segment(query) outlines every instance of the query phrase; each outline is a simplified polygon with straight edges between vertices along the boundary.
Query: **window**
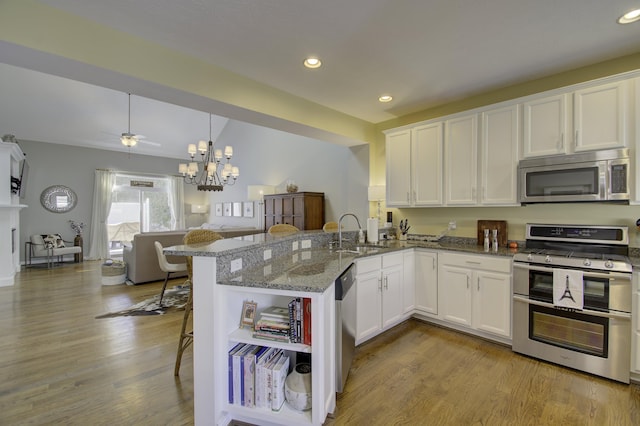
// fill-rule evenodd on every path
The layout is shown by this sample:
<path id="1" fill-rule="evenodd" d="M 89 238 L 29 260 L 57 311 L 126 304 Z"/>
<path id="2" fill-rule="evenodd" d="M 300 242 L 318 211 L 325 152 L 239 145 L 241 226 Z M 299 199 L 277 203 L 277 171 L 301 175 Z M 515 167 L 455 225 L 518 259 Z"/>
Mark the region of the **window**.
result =
<path id="1" fill-rule="evenodd" d="M 156 177 L 117 173 L 115 184 L 112 195 L 112 203 L 108 218 L 108 229 L 110 256 L 121 254 L 123 242 L 132 241 L 134 234 L 141 232 L 148 232 L 167 231 L 172 229 L 172 218 L 170 197 L 171 185 L 169 177 Z"/>

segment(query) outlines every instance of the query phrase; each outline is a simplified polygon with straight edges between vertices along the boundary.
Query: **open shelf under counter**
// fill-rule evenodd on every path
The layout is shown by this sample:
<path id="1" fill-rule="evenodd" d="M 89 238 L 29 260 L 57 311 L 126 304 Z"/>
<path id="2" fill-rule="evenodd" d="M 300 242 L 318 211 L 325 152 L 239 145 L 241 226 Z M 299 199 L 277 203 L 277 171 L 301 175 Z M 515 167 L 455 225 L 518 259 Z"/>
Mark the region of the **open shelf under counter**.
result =
<path id="1" fill-rule="evenodd" d="M 325 422 L 328 413 L 334 412 L 336 400 L 335 385 L 335 287 L 332 282 L 326 284 L 322 292 L 296 291 L 268 284 L 262 287 L 222 284 L 216 281 L 216 258 L 212 256 L 193 256 L 194 292 L 194 341 L 194 422 L 196 426 L 212 424 L 228 424 L 232 419 L 252 424 L 320 426 Z M 236 343 L 243 343 L 280 348 L 286 351 L 307 353 L 311 355 L 312 387 L 312 410 L 299 412 L 286 405 L 278 412 L 229 404 L 228 393 L 229 361 L 228 352 Z M 240 328 L 239 324 L 243 315 L 244 302 L 256 302 L 256 314 L 270 306 L 286 306 L 295 297 L 311 299 L 311 325 L 312 345 L 254 338 L 252 328 Z"/>
<path id="2" fill-rule="evenodd" d="M 245 343 L 272 347 L 290 351 L 306 353 L 312 353 L 312 346 L 299 343 L 289 343 L 280 341 L 253 337 L 253 330 L 245 328 L 238 328 L 229 334 L 228 339 L 230 342 L 239 343 Z"/>
<path id="3" fill-rule="evenodd" d="M 292 409 L 286 401 L 280 411 L 274 411 L 264 408 L 250 408 L 227 403 L 225 407 L 228 418 L 239 421 L 254 422 L 259 418 L 264 423 L 282 425 L 290 425 L 295 426 L 307 424 L 312 424 L 312 409 L 303 412 Z"/>

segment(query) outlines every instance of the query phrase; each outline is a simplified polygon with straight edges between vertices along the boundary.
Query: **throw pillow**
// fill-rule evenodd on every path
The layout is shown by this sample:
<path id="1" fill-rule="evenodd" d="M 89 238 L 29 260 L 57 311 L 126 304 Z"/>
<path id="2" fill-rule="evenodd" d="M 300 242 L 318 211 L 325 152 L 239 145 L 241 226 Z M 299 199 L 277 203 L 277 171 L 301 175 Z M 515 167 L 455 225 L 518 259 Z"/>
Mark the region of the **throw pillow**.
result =
<path id="1" fill-rule="evenodd" d="M 65 247 L 64 241 L 63 241 L 62 237 L 58 234 L 50 234 L 48 235 L 43 235 L 43 237 L 44 243 L 46 248 L 60 248 Z"/>

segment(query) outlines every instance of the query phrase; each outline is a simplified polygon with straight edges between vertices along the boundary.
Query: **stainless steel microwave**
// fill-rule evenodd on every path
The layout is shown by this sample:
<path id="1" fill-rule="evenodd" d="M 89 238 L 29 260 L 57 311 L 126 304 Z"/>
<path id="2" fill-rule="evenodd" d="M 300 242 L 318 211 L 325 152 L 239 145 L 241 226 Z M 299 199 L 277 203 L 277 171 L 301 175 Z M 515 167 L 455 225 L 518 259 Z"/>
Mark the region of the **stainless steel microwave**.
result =
<path id="1" fill-rule="evenodd" d="M 629 202 L 630 194 L 629 185 L 630 181 L 629 158 L 629 149 L 616 149 L 610 150 L 594 151 L 568 155 L 559 155 L 527 159 L 519 162 L 518 171 L 519 201 L 524 204 L 533 203 L 564 202 L 605 201 Z"/>

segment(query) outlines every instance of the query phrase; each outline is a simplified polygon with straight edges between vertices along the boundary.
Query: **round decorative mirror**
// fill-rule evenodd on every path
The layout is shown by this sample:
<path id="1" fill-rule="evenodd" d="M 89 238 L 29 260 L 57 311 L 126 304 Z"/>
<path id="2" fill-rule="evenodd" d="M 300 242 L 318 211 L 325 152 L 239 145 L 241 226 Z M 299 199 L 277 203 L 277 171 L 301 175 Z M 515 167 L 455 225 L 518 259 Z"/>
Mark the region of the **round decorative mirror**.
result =
<path id="1" fill-rule="evenodd" d="M 59 185 L 55 185 L 47 188 L 42 192 L 40 199 L 42 206 L 48 211 L 56 213 L 64 213 L 73 209 L 77 203 L 77 197 L 74 191 L 65 186 Z"/>

